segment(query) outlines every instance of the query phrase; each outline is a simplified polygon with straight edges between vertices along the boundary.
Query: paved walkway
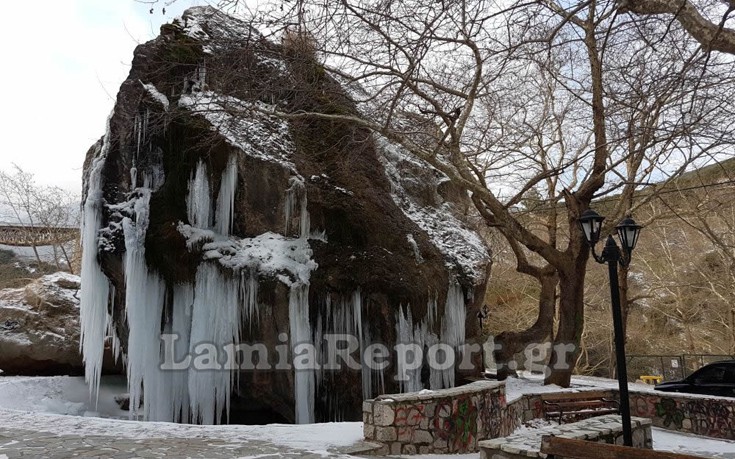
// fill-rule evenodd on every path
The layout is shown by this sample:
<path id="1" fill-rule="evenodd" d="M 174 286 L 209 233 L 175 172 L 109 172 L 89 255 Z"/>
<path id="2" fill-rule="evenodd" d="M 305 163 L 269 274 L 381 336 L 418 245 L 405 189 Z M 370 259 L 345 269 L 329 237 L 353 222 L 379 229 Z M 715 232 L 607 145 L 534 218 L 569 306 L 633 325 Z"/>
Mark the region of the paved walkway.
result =
<path id="1" fill-rule="evenodd" d="M 128 458 L 206 458 L 212 459 L 241 457 L 276 458 L 288 457 L 323 458 L 321 454 L 280 448 L 268 443 L 250 440 L 246 442 L 229 442 L 218 439 L 196 438 L 160 438 L 134 439 L 118 438 L 95 435 L 90 436 L 68 435 L 55 435 L 47 433 L 16 429 L 0 429 L 0 458 L 37 458 L 56 459 L 80 457 L 89 458 L 94 457 L 119 459 Z"/>
<path id="2" fill-rule="evenodd" d="M 335 424 L 318 427 L 302 426 L 186 426 L 162 423 L 140 423 L 102 419 L 19 412 L 0 409 L 0 459 L 29 458 L 63 459 L 70 458 L 191 458 L 228 459 L 245 457 L 262 459 L 271 458 L 355 458 L 346 454 L 361 442 L 352 440 L 358 433 L 355 425 L 337 428 Z"/>
<path id="3" fill-rule="evenodd" d="M 56 435 L 43 432 L 35 432 L 18 429 L 2 429 L 0 431 L 0 459 L 25 458 L 42 458 L 51 459 L 74 458 L 109 458 L 113 459 L 142 458 L 207 458 L 212 459 L 246 457 L 270 458 L 281 457 L 291 457 L 322 458 L 322 455 L 275 446 L 264 442 L 249 441 L 245 442 L 229 442 L 218 439 L 194 438 L 189 439 L 175 438 L 129 439 L 119 439 L 109 436 Z"/>

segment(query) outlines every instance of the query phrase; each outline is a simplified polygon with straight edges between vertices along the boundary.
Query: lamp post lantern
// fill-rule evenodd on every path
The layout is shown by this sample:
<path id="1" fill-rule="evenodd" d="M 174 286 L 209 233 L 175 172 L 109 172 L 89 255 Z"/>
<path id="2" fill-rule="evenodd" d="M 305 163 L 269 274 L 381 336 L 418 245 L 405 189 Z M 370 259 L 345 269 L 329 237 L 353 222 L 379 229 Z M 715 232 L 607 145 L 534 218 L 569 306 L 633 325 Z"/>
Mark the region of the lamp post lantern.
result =
<path id="1" fill-rule="evenodd" d="M 632 446 L 632 438 L 626 362 L 625 357 L 625 342 L 618 279 L 618 264 L 626 268 L 630 262 L 632 252 L 637 242 L 642 227 L 629 217 L 624 219 L 616 228 L 623 249 L 622 252 L 611 235 L 607 237 L 602 253 L 598 256 L 595 250 L 595 245 L 599 240 L 602 223 L 605 217 L 601 216 L 589 208 L 579 219 L 579 223 L 586 241 L 591 248 L 593 257 L 597 262 L 603 264 L 607 263 L 610 283 L 616 359 L 616 365 L 620 399 L 620 409 L 622 420 L 624 442 L 625 446 Z"/>

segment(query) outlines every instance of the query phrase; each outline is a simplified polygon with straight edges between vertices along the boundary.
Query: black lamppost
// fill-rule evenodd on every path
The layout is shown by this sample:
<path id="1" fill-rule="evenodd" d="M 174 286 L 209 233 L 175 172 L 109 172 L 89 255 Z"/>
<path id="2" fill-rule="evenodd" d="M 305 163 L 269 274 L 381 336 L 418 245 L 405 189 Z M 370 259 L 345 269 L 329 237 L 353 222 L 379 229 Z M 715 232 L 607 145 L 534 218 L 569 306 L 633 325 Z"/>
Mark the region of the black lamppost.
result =
<path id="1" fill-rule="evenodd" d="M 637 242 L 641 227 L 630 217 L 624 219 L 616 228 L 623 250 L 622 252 L 611 235 L 608 236 L 601 255 L 597 255 L 595 251 L 595 245 L 599 241 L 602 224 L 604 218 L 590 209 L 585 211 L 579 219 L 580 225 L 585 238 L 592 250 L 592 255 L 597 262 L 603 264 L 608 263 L 613 318 L 617 373 L 620 398 L 620 409 L 622 420 L 624 442 L 625 446 L 632 446 L 632 439 L 627 374 L 625 355 L 625 340 L 619 291 L 618 276 L 618 264 L 626 268 L 631 260 L 632 252 Z"/>

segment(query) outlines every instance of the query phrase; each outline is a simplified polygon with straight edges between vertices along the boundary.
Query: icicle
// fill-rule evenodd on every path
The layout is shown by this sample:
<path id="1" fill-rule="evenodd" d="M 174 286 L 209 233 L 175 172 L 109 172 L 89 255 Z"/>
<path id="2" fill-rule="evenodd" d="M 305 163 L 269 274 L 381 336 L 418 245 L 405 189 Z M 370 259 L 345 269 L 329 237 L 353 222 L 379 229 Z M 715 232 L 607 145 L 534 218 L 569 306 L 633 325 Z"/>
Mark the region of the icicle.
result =
<path id="1" fill-rule="evenodd" d="M 292 193 L 287 190 L 285 198 L 285 218 L 284 231 L 284 235 L 288 236 L 290 232 L 291 220 L 294 207 L 294 198 Z"/>
<path id="2" fill-rule="evenodd" d="M 373 398 L 373 389 L 372 378 L 373 374 L 372 369 L 368 366 L 366 361 L 363 357 L 365 348 L 370 344 L 369 335 L 369 330 L 363 325 L 362 316 L 362 295 L 359 289 L 353 292 L 352 300 L 353 320 L 353 328 L 352 333 L 357 333 L 360 345 L 359 352 L 359 356 L 362 367 L 361 372 L 362 390 L 363 400 Z"/>
<path id="3" fill-rule="evenodd" d="M 437 317 L 438 296 L 438 292 L 435 292 L 432 298 L 429 292 L 430 297 L 427 304 L 427 324 L 429 330 L 434 330 L 434 325 L 436 321 Z"/>
<path id="4" fill-rule="evenodd" d="M 460 359 L 458 352 L 465 339 L 466 310 L 463 291 L 456 279 L 451 279 L 448 287 L 444 315 L 442 321 L 441 342 L 449 345 L 453 347 L 455 351 L 456 361 Z M 455 373 L 454 368 L 450 368 L 443 371 L 443 383 L 444 387 L 454 387 L 455 383 Z"/>
<path id="5" fill-rule="evenodd" d="M 292 177 L 289 181 L 290 187 L 286 190 L 284 208 L 285 219 L 284 232 L 284 236 L 289 236 L 291 229 L 292 220 L 297 200 L 296 190 L 297 184 L 301 183 L 296 177 Z"/>
<path id="6" fill-rule="evenodd" d="M 421 325 L 414 327 L 410 305 L 405 308 L 401 305 L 397 313 L 396 329 L 397 333 L 397 343 L 406 344 L 416 344 L 423 350 L 426 333 L 426 327 Z M 401 392 L 413 392 L 420 391 L 423 387 L 421 380 L 421 368 L 415 369 L 408 369 L 404 367 L 404 363 L 399 360 L 397 363 L 399 375 L 408 377 L 408 380 L 400 380 L 399 384 Z"/>
<path id="7" fill-rule="evenodd" d="M 150 150 L 150 145 L 148 142 L 148 133 L 150 114 L 150 109 L 146 108 L 145 119 L 144 117 L 143 128 L 143 142 L 149 145 L 149 152 Z"/>
<path id="8" fill-rule="evenodd" d="M 188 353 L 189 348 L 192 323 L 192 307 L 194 299 L 194 288 L 189 284 L 175 286 L 173 292 L 172 319 L 171 332 L 179 336 L 180 342 L 174 355 L 177 361 L 182 361 Z M 173 379 L 171 389 L 173 396 L 173 421 L 188 422 L 189 416 L 189 408 L 190 404 L 188 390 L 188 372 L 180 370 L 173 373 Z"/>
<path id="9" fill-rule="evenodd" d="M 141 138 L 142 134 L 142 129 L 140 116 L 137 112 L 134 121 L 134 132 L 136 139 L 136 152 L 135 159 L 139 158 L 140 152 L 140 148 L 142 140 Z"/>
<path id="10" fill-rule="evenodd" d="M 289 317 L 292 348 L 298 344 L 311 343 L 311 330 L 309 320 L 309 305 L 308 301 L 309 291 L 309 285 L 293 285 L 290 290 L 289 307 Z M 304 369 L 294 371 L 294 385 L 295 419 L 297 424 L 314 423 L 314 415 L 315 374 L 313 370 Z"/>
<path id="11" fill-rule="evenodd" d="M 314 329 L 313 339 L 317 352 L 317 357 L 318 361 L 323 362 L 327 351 L 326 343 L 324 343 L 324 337 L 325 331 L 329 324 L 329 319 L 322 317 L 321 311 L 317 316 L 317 320 Z M 320 387 L 324 378 L 324 370 L 322 366 L 320 369 L 315 372 L 315 387 Z M 327 318 L 331 313 L 332 308 L 331 303 L 331 298 L 328 294 L 325 301 L 325 311 Z"/>
<path id="12" fill-rule="evenodd" d="M 307 210 L 307 198 L 306 191 L 304 188 L 303 195 L 301 200 L 300 221 L 300 238 L 305 239 L 309 237 L 310 233 L 310 216 Z"/>
<path id="13" fill-rule="evenodd" d="M 131 182 L 130 187 L 131 185 L 131 189 L 135 189 L 137 185 L 137 168 L 135 167 L 131 167 L 130 172 L 130 176 Z"/>
<path id="14" fill-rule="evenodd" d="M 204 424 L 212 424 L 219 423 L 224 412 L 229 413 L 231 386 L 231 373 L 222 368 L 223 361 L 217 360 L 217 350 L 224 349 L 226 345 L 238 345 L 240 341 L 239 329 L 240 321 L 240 303 L 238 296 L 238 283 L 221 272 L 214 263 L 202 263 L 197 270 L 191 324 L 190 352 L 194 357 L 194 365 L 189 369 L 188 382 L 192 421 Z M 212 350 L 211 359 L 204 354 L 207 346 Z"/>
<path id="15" fill-rule="evenodd" d="M 145 259 L 145 237 L 148 225 L 150 190 L 140 189 L 141 196 L 135 201 L 134 210 L 135 222 L 126 216 L 122 221 L 125 240 L 125 252 L 126 311 L 129 330 L 127 353 L 128 360 L 127 371 L 131 419 L 135 416 L 143 398 L 143 385 L 149 394 L 144 405 L 143 418 L 161 420 L 161 410 L 154 408 L 155 404 L 164 402 L 160 399 L 158 388 L 164 385 L 159 367 L 160 349 L 161 318 L 165 292 L 165 285 L 157 274 L 149 272 Z"/>
<path id="16" fill-rule="evenodd" d="M 465 336 L 466 310 L 462 288 L 456 280 L 452 280 L 448 286 L 446 303 L 442 325 L 442 341 L 447 344 L 456 348 L 463 344 Z"/>
<path id="17" fill-rule="evenodd" d="M 248 322 L 251 332 L 252 330 L 253 322 L 257 322 L 259 318 L 257 298 L 258 298 L 258 289 L 259 285 L 255 275 L 254 271 L 241 271 L 241 290 L 240 294 L 243 302 L 244 319 Z"/>
<path id="18" fill-rule="evenodd" d="M 235 155 L 230 155 L 227 165 L 222 175 L 220 189 L 218 194 L 215 221 L 215 231 L 224 235 L 231 235 L 234 211 L 234 204 L 237 181 L 237 164 Z"/>
<path id="19" fill-rule="evenodd" d="M 407 240 L 412 249 L 413 250 L 415 259 L 417 264 L 421 264 L 424 260 L 421 254 L 417 243 L 413 235 L 413 234 L 408 233 L 410 234 L 407 234 Z"/>
<path id="20" fill-rule="evenodd" d="M 88 180 L 87 195 L 84 205 L 82 224 L 82 251 L 80 317 L 81 330 L 80 347 L 85 365 L 85 380 L 89 386 L 91 396 L 97 399 L 98 395 L 108 317 L 107 309 L 110 290 L 109 280 L 102 271 L 98 261 L 98 232 L 101 226 L 103 201 L 102 186 L 102 171 L 108 151 L 110 131 L 109 123 L 112 113 L 108 119 L 106 133 L 98 152 L 92 163 Z"/>
<path id="21" fill-rule="evenodd" d="M 198 228 L 207 229 L 211 227 L 211 202 L 209 184 L 206 166 L 203 161 L 199 161 L 195 172 L 190 179 L 187 200 L 188 218 L 191 225 Z"/>
<path id="22" fill-rule="evenodd" d="M 118 362 L 121 356 L 121 343 L 119 339 L 115 330 L 113 322 L 108 320 L 107 335 L 111 342 L 111 348 L 113 356 L 115 362 Z"/>
<path id="23" fill-rule="evenodd" d="M 308 201 L 305 186 L 303 180 L 299 177 L 293 177 L 289 179 L 290 186 L 286 191 L 284 210 L 285 216 L 285 220 L 284 235 L 288 236 L 292 231 L 291 224 L 294 217 L 294 212 L 298 202 L 299 206 L 299 227 L 297 231 L 301 239 L 310 238 L 310 217 L 307 208 Z"/>

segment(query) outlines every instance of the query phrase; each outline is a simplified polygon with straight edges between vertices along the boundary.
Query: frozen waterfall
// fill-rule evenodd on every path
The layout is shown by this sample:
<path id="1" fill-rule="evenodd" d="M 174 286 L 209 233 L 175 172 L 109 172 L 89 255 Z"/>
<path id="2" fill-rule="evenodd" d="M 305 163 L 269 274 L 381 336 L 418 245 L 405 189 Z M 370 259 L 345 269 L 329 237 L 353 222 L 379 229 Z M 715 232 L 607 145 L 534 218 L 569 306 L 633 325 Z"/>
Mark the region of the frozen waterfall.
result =
<path id="1" fill-rule="evenodd" d="M 224 371 L 223 362 L 217 360 L 218 351 L 229 345 L 238 345 L 240 341 L 240 302 L 238 293 L 238 283 L 214 264 L 205 262 L 200 265 L 196 275 L 189 353 L 195 356 L 194 365 L 189 368 L 188 383 L 192 420 L 204 424 L 219 424 L 222 413 L 229 414 L 229 409 L 232 379 L 230 371 Z"/>
<path id="2" fill-rule="evenodd" d="M 226 236 L 231 234 L 233 222 L 235 194 L 237 185 L 237 164 L 235 155 L 230 155 L 225 169 L 222 175 L 220 188 L 217 199 L 217 204 L 215 219 L 215 231 Z"/>
<path id="3" fill-rule="evenodd" d="M 329 353 L 328 343 L 325 339 L 325 335 L 332 334 L 342 339 L 347 337 L 356 339 L 358 354 L 354 356 L 357 367 L 346 371 L 361 370 L 362 399 L 369 399 L 384 391 L 384 374 L 382 370 L 370 368 L 366 360 L 362 358 L 366 349 L 371 343 L 369 331 L 367 324 L 363 322 L 363 302 L 361 290 L 357 289 L 352 295 L 334 302 L 329 294 L 325 300 L 324 307 L 320 309 L 314 329 L 314 341 L 318 355 L 318 362 L 327 362 Z M 329 421 L 337 421 L 339 416 L 334 414 L 339 411 L 340 401 L 328 392 L 327 408 L 330 412 Z M 322 366 L 316 373 L 316 385 L 320 386 L 328 377 L 330 370 Z"/>
<path id="4" fill-rule="evenodd" d="M 286 190 L 284 214 L 285 212 L 285 218 L 284 235 L 288 236 L 291 232 L 296 232 L 300 238 L 308 238 L 310 235 L 310 217 L 306 207 L 308 203 L 305 185 L 302 178 L 298 177 L 293 177 L 289 179 L 290 187 Z M 294 228 L 294 221 L 297 216 L 298 227 Z M 296 212 L 298 208 L 298 215 Z"/>
<path id="5" fill-rule="evenodd" d="M 189 178 L 186 206 L 188 223 L 178 225 L 189 247 L 203 252 L 193 280 L 186 283 L 170 284 L 146 264 L 146 245 L 152 190 L 145 186 L 133 189 L 125 202 L 108 205 L 120 219 L 120 223 L 111 222 L 105 231 L 122 230 L 125 251 L 123 257 L 126 321 L 129 333 L 124 357 L 130 395 L 131 418 L 140 415 L 147 420 L 215 424 L 228 420 L 231 396 L 238 374 L 237 352 L 231 363 L 221 350 L 240 345 L 241 329 L 251 336 L 262 319 L 258 297 L 261 278 L 278 279 L 290 289 L 288 303 L 290 342 L 294 366 L 293 380 L 294 416 L 297 423 L 315 422 L 316 396 L 321 387 L 329 387 L 329 371 L 361 371 L 361 395 L 367 399 L 385 391 L 385 371 L 368 368 L 365 353 L 373 338 L 365 318 L 370 307 L 359 288 L 344 297 L 326 295 L 326 306 L 310 317 L 309 279 L 316 266 L 310 244 L 310 221 L 306 188 L 302 177 L 292 177 L 286 190 L 284 235 L 269 232 L 250 238 L 232 237 L 238 179 L 237 157 L 230 156 L 219 180 L 212 178 L 207 162 L 198 160 Z M 90 170 L 83 220 L 82 347 L 86 366 L 85 375 L 92 393 L 97 395 L 105 338 L 113 337 L 113 347 L 120 348 L 107 310 L 112 287 L 97 261 L 100 229 L 103 221 L 102 171 L 107 151 L 106 140 L 100 144 Z M 408 305 L 401 306 L 396 315 L 397 342 L 424 350 L 439 343 L 458 349 L 465 339 L 466 310 L 463 290 L 454 279 L 448 285 L 443 311 L 438 306 L 438 294 L 430 293 L 424 318 L 415 320 Z M 328 333 L 352 337 L 359 362 L 349 370 L 321 368 L 326 354 L 325 337 Z M 409 376 L 399 384 L 402 391 L 422 390 L 428 371 L 428 386 L 433 389 L 454 386 L 454 369 L 401 368 L 399 360 L 397 369 Z M 319 403 L 326 403 L 326 413 L 336 419 L 342 417 L 341 401 L 336 394 L 326 393 Z M 130 172 L 132 185 L 152 182 L 133 166 Z M 175 368 L 161 368 L 161 362 L 174 362 Z M 316 362 L 318 367 L 299 366 L 299 362 Z M 145 130 L 145 121 L 138 121 L 140 133 Z"/>
<path id="6" fill-rule="evenodd" d="M 397 343 L 402 344 L 412 351 L 405 354 L 415 358 L 413 351 L 420 352 L 425 358 L 427 349 L 434 347 L 454 350 L 454 365 L 443 369 L 436 365 L 430 366 L 428 370 L 429 376 L 429 389 L 434 390 L 455 386 L 455 366 L 461 359 L 460 351 L 465 339 L 466 308 L 464 295 L 461 287 L 455 279 L 451 279 L 448 286 L 444 314 L 441 320 L 441 329 L 438 336 L 434 331 L 434 324 L 437 319 L 437 300 L 435 296 L 430 298 L 427 305 L 427 313 L 423 320 L 415 322 L 412 316 L 410 305 L 400 307 L 396 315 L 396 323 Z M 417 368 L 414 361 L 404 361 L 398 360 L 397 365 L 398 375 L 403 377 L 399 381 L 401 392 L 413 392 L 422 390 L 424 386 L 422 379 L 422 371 L 427 364 L 425 361 Z"/>
<path id="7" fill-rule="evenodd" d="M 132 417 L 136 414 L 143 398 L 143 385 L 149 394 L 158 392 L 158 386 L 163 383 L 159 366 L 159 352 L 155 351 L 160 348 L 160 326 L 165 294 L 165 284 L 156 273 L 149 272 L 145 260 L 145 239 L 149 218 L 150 189 L 139 189 L 140 196 L 133 202 L 133 219 L 126 217 L 122 220 L 125 242 L 125 250 L 124 264 L 126 296 L 125 307 L 129 329 L 127 355 L 127 368 L 128 388 L 130 395 L 130 412 Z M 152 411 L 154 400 L 144 403 L 144 419 L 162 420 L 160 414 Z"/>
<path id="8" fill-rule="evenodd" d="M 300 353 L 301 345 L 312 345 L 311 327 L 309 321 L 309 289 L 308 285 L 293 285 L 290 290 L 289 309 L 289 320 L 292 349 L 295 361 Z M 313 368 L 300 368 L 294 364 L 294 381 L 295 421 L 300 424 L 313 423 L 314 418 L 315 373 Z"/>
<path id="9" fill-rule="evenodd" d="M 211 228 L 211 198 L 207 168 L 204 162 L 200 160 L 197 165 L 196 171 L 190 179 L 187 200 L 187 216 L 191 225 L 194 227 L 204 229 Z"/>
<path id="10" fill-rule="evenodd" d="M 101 228 L 103 199 L 102 192 L 102 172 L 107 154 L 109 135 L 109 117 L 107 134 L 98 148 L 90 170 L 87 186 L 87 196 L 84 204 L 82 226 L 82 259 L 81 274 L 83 280 L 81 284 L 80 313 L 81 332 L 80 345 L 85 365 L 85 379 L 89 386 L 91 395 L 96 399 L 98 395 L 105 340 L 109 317 L 107 310 L 110 288 L 109 281 L 102 271 L 97 258 L 99 242 L 98 232 Z"/>

